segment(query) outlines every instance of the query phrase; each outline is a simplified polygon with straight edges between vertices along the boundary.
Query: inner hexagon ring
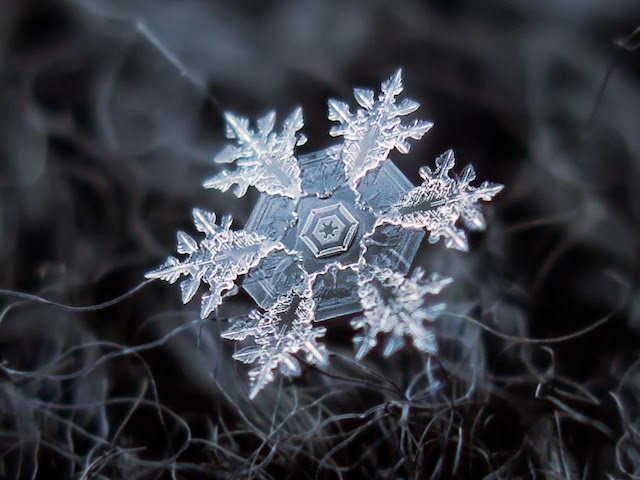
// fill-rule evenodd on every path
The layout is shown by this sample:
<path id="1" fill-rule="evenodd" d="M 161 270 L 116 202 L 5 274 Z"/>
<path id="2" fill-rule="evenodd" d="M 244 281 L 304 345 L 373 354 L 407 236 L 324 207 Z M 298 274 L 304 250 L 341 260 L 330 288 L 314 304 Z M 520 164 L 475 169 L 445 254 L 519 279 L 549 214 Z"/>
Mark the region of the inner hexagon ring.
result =
<path id="1" fill-rule="evenodd" d="M 316 258 L 323 258 L 345 252 L 349 249 L 355 237 L 359 223 L 340 201 L 331 205 L 315 208 L 310 211 L 300 234 L 301 239 Z"/>

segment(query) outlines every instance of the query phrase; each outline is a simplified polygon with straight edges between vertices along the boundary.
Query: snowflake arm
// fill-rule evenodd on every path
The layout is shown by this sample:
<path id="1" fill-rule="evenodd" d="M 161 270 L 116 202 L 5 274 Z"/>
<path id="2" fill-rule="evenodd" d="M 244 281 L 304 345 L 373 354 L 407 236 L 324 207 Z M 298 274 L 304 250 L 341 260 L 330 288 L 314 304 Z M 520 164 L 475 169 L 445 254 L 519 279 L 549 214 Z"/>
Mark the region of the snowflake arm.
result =
<path id="1" fill-rule="evenodd" d="M 422 167 L 419 173 L 423 180 L 422 184 L 408 192 L 398 204 L 394 205 L 382 221 L 406 228 L 425 229 L 430 232 L 429 243 L 435 243 L 442 237 L 446 238 L 446 247 L 468 252 L 468 243 L 465 232 L 455 225 L 461 217 L 465 227 L 471 230 L 484 230 L 486 225 L 482 212 L 477 204 L 480 200 L 489 201 L 503 189 L 503 185 L 484 182 L 477 188 L 470 185 L 476 176 L 472 165 L 465 167 L 459 177 L 451 178 L 449 173 L 455 164 L 454 152 L 449 150 L 436 159 L 436 168 L 434 172 L 429 167 Z"/>
<path id="2" fill-rule="evenodd" d="M 186 305 L 195 295 L 201 282 L 207 283 L 210 290 L 202 295 L 200 316 L 204 319 L 212 313 L 221 303 L 224 297 L 234 293 L 236 289 L 235 282 L 239 276 L 246 274 L 272 251 L 285 249 L 280 243 L 271 241 L 261 235 L 251 232 L 230 230 L 232 219 L 228 217 L 223 217 L 220 225 L 216 225 L 216 214 L 194 208 L 193 213 L 194 222 L 198 231 L 205 234 L 205 238 L 199 243 L 185 232 L 177 232 L 177 252 L 188 256 L 182 261 L 172 256 L 168 257 L 167 261 L 157 269 L 147 273 L 145 278 L 165 280 L 173 284 L 182 276 L 188 276 L 181 282 L 182 300 Z"/>
<path id="3" fill-rule="evenodd" d="M 331 136 L 340 136 L 344 137 L 343 152 L 344 171 L 354 192 L 360 181 L 368 172 L 377 168 L 388 156 L 391 150 L 395 149 L 404 154 L 408 153 L 410 149 L 409 138 L 418 140 L 434 125 L 430 122 L 415 120 L 412 124 L 403 125 L 399 117 L 414 113 L 419 107 L 419 103 L 406 98 L 397 105 L 395 97 L 403 91 L 401 68 L 381 85 L 381 92 L 376 101 L 373 90 L 363 89 L 354 89 L 354 95 L 361 108 L 352 114 L 348 104 L 333 99 L 328 102 L 328 119 L 340 123 L 330 130 Z"/>
<path id="4" fill-rule="evenodd" d="M 405 337 L 410 337 L 415 347 L 425 353 L 436 354 L 438 350 L 435 336 L 432 330 L 425 325 L 425 321 L 434 321 L 446 306 L 442 303 L 427 304 L 427 295 L 436 295 L 453 280 L 433 273 L 426 281 L 422 269 L 416 269 L 410 278 L 390 269 L 382 269 L 374 267 L 365 267 L 359 275 L 358 286 L 358 293 L 363 309 L 363 316 L 352 321 L 351 326 L 357 330 L 362 330 L 353 339 L 357 348 L 356 359 L 361 360 L 377 343 L 378 334 L 388 334 L 383 354 L 387 358 L 405 345 Z"/>
<path id="5" fill-rule="evenodd" d="M 225 147 L 213 160 L 217 163 L 236 163 L 238 168 L 234 171 L 225 171 L 203 182 L 204 188 L 215 188 L 224 192 L 235 186 L 233 190 L 237 197 L 242 197 L 250 186 L 270 195 L 280 195 L 295 199 L 302 195 L 301 171 L 294 153 L 296 147 L 306 142 L 306 136 L 297 133 L 304 125 L 301 107 L 297 107 L 284 122 L 281 134 L 273 132 L 275 122 L 275 112 L 271 111 L 257 121 L 257 130 L 252 130 L 249 126 L 249 119 L 228 113 L 224 114 L 227 124 L 226 134 L 228 138 L 236 140 L 236 144 Z"/>
<path id="6" fill-rule="evenodd" d="M 249 337 L 254 337 L 254 344 L 238 350 L 232 358 L 247 364 L 258 363 L 249 373 L 250 383 L 250 399 L 255 398 L 258 393 L 274 380 L 276 368 L 284 375 L 297 376 L 302 372 L 295 354 L 299 352 L 304 353 L 306 361 L 311 364 L 326 365 L 328 361 L 326 347 L 317 341 L 324 336 L 326 331 L 325 327 L 314 327 L 313 323 L 315 316 L 315 303 L 309 291 L 301 296 L 292 291 L 278 298 L 269 309 L 264 312 L 253 311 L 246 320 L 237 320 L 227 331 L 223 332 L 222 337 L 229 340 L 242 341 Z"/>

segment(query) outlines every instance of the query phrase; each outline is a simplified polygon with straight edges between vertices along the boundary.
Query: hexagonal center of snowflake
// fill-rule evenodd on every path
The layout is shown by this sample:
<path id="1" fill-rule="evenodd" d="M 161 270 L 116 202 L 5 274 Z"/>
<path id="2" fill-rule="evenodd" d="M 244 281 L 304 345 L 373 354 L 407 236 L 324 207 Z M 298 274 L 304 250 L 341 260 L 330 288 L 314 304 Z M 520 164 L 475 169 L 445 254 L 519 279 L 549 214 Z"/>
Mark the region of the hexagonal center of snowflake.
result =
<path id="1" fill-rule="evenodd" d="M 316 258 L 324 258 L 347 251 L 355 238 L 359 223 L 356 219 L 347 209 L 341 201 L 330 205 L 311 209 L 307 217 L 301 232 L 300 238 Z"/>
<path id="2" fill-rule="evenodd" d="M 343 163 L 338 150 L 328 149 L 303 155 L 298 158 L 302 172 L 304 196 L 296 201 L 283 196 L 262 194 L 246 225 L 247 230 L 281 242 L 289 252 L 282 251 L 271 254 L 249 273 L 243 284 L 244 288 L 262 308 L 269 308 L 278 297 L 286 292 L 299 281 L 298 276 L 300 272 L 310 275 L 325 271 L 314 281 L 314 297 L 317 303 L 316 314 L 317 321 L 357 312 L 362 309 L 356 291 L 356 273 L 348 266 L 356 266 L 364 250 L 371 265 L 403 272 L 409 267 L 424 235 L 424 231 L 403 229 L 393 225 L 380 226 L 373 232 L 378 212 L 383 212 L 414 187 L 392 162 L 388 161 L 362 179 L 358 188 L 364 208 L 359 208 L 355 195 L 346 182 Z M 340 268 L 331 270 L 332 265 Z"/>

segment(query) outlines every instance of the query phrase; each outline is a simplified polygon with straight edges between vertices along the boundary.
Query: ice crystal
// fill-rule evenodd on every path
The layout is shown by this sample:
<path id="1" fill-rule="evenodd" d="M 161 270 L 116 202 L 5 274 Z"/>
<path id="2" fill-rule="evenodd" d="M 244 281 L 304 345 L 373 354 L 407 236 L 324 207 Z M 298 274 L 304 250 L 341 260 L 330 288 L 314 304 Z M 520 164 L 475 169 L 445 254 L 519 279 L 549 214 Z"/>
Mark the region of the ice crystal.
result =
<path id="1" fill-rule="evenodd" d="M 358 347 L 356 357 L 360 361 L 377 343 L 378 334 L 388 334 L 383 353 L 387 358 L 405 345 L 405 336 L 410 337 L 415 347 L 422 352 L 435 355 L 438 350 L 435 335 L 425 322 L 435 320 L 445 307 L 444 303 L 430 303 L 430 297 L 437 294 L 453 280 L 435 273 L 425 280 L 423 269 L 417 268 L 409 278 L 391 269 L 381 269 L 364 265 L 359 273 L 358 293 L 363 309 L 363 316 L 355 319 L 351 323 L 352 328 L 363 331 L 354 336 L 354 344 Z"/>
<path id="2" fill-rule="evenodd" d="M 430 232 L 429 243 L 436 243 L 440 237 L 445 237 L 447 247 L 467 251 L 468 243 L 465 232 L 455 225 L 461 217 L 465 227 L 471 230 L 484 230 L 487 225 L 477 202 L 481 200 L 489 201 L 503 189 L 502 185 L 484 182 L 478 187 L 473 187 L 469 184 L 477 177 L 471 164 L 465 167 L 458 178 L 450 178 L 449 173 L 456 163 L 453 150 L 449 150 L 436 159 L 436 168 L 433 172 L 429 167 L 421 167 L 419 173 L 424 181 L 421 185 L 408 192 L 400 202 L 393 206 L 391 213 L 385 220 L 405 228 L 422 228 Z"/>
<path id="3" fill-rule="evenodd" d="M 415 120 L 411 125 L 403 125 L 399 117 L 414 113 L 419 107 L 419 103 L 407 98 L 396 104 L 396 96 L 403 91 L 401 69 L 383 83 L 377 101 L 373 90 L 357 88 L 353 92 L 357 102 L 362 108 L 351 114 L 349 104 L 336 100 L 329 100 L 329 119 L 341 123 L 331 128 L 330 135 L 344 137 L 343 150 L 342 154 L 345 172 L 351 187 L 355 189 L 362 178 L 370 171 L 378 167 L 388 156 L 391 150 L 395 149 L 404 154 L 410 151 L 409 137 L 418 140 L 434 125 L 430 122 Z"/>
<path id="4" fill-rule="evenodd" d="M 247 364 L 259 364 L 249 372 L 250 384 L 250 398 L 254 398 L 264 387 L 273 381 L 276 368 L 284 375 L 295 376 L 300 375 L 301 367 L 295 356 L 299 352 L 304 354 L 306 363 L 323 365 L 327 365 L 327 352 L 325 346 L 318 343 L 318 339 L 325 335 L 326 328 L 313 326 L 315 305 L 310 290 L 301 295 L 294 291 L 290 291 L 276 300 L 271 307 L 264 312 L 253 311 L 246 320 L 237 320 L 229 329 L 222 333 L 222 337 L 229 340 L 242 341 L 249 337 L 254 337 L 254 344 L 238 350 L 232 358 Z"/>
<path id="5" fill-rule="evenodd" d="M 478 187 L 470 186 L 476 174 L 470 165 L 458 176 L 449 176 L 455 160 L 450 150 L 436 160 L 436 169 L 420 168 L 423 183 L 415 188 L 388 158 L 392 150 L 408 154 L 410 139 L 419 140 L 433 125 L 419 120 L 404 125 L 400 118 L 415 112 L 420 104 L 407 98 L 396 104 L 396 97 L 403 91 L 400 69 L 382 84 L 379 95 L 369 89 L 353 90 L 359 107 L 353 114 L 345 102 L 329 100 L 328 119 L 339 122 L 329 133 L 342 139 L 342 144 L 298 156 L 295 149 L 307 140 L 297 132 L 303 127 L 302 110 L 297 107 L 284 123 L 282 132 L 274 133 L 275 115 L 272 111 L 257 121 L 256 130 L 250 128 L 248 119 L 226 113 L 227 136 L 235 141 L 213 159 L 218 163 L 236 163 L 236 170 L 222 173 L 206 181 L 203 186 L 227 191 L 233 187 L 236 196 L 243 196 L 251 185 L 262 192 L 244 230 L 230 231 L 230 218 L 217 227 L 214 215 L 194 209 L 195 226 L 207 236 L 200 244 L 181 231 L 178 235 L 178 252 L 189 256 L 182 262 L 171 256 L 164 265 L 146 276 L 174 282 L 183 275 L 190 277 L 181 284 L 185 304 L 193 297 L 202 280 L 211 287 L 203 296 L 202 318 L 206 318 L 234 290 L 237 279 L 245 275 L 242 286 L 262 308 L 237 321 L 221 336 L 241 343 L 252 337 L 254 343 L 235 352 L 235 360 L 258 365 L 249 372 L 252 399 L 275 378 L 276 369 L 287 376 L 300 374 L 299 354 L 309 363 L 324 365 L 327 361 L 327 349 L 319 342 L 327 328 L 316 326 L 319 321 L 363 311 L 362 316 L 352 321 L 359 360 L 377 346 L 379 336 L 386 336 L 383 354 L 386 358 L 404 346 L 408 338 L 417 350 L 434 356 L 438 349 L 432 324 L 445 305 L 433 299 L 452 279 L 436 274 L 426 277 L 421 268 L 406 276 L 426 230 L 432 243 L 445 236 L 447 247 L 468 250 L 466 234 L 456 225 L 459 219 L 470 230 L 484 230 L 485 223 L 477 202 L 491 200 L 503 187 L 485 182 Z"/>
<path id="6" fill-rule="evenodd" d="M 193 209 L 193 217 L 195 226 L 198 231 L 205 234 L 205 238 L 199 243 L 189 235 L 180 231 L 177 235 L 177 253 L 189 255 L 182 261 L 172 256 L 159 268 L 146 274 L 146 278 L 160 279 L 173 283 L 183 276 L 189 277 L 181 282 L 182 300 L 185 305 L 193 298 L 202 281 L 209 285 L 209 291 L 203 294 L 201 300 L 201 318 L 206 318 L 222 303 L 223 297 L 236 291 L 235 281 L 238 277 L 247 273 L 269 254 L 284 247 L 278 242 L 270 241 L 265 237 L 253 232 L 230 230 L 232 219 L 228 216 L 223 217 L 219 227 L 216 223 L 216 214 L 198 209 Z"/>
<path id="7" fill-rule="evenodd" d="M 295 147 L 305 143 L 307 138 L 297 133 L 304 125 L 301 107 L 297 107 L 285 121 L 281 135 L 273 132 L 276 115 L 272 110 L 257 121 L 257 131 L 249 129 L 249 120 L 229 113 L 225 114 L 227 125 L 226 136 L 236 140 L 238 145 L 228 145 L 213 159 L 217 163 L 236 163 L 238 167 L 235 171 L 224 171 L 220 174 L 207 180 L 203 184 L 205 188 L 214 188 L 226 191 L 235 185 L 234 192 L 239 198 L 245 194 L 249 186 L 254 186 L 260 191 L 272 195 L 277 194 L 297 199 L 301 194 L 301 186 L 300 169 L 294 153 Z"/>

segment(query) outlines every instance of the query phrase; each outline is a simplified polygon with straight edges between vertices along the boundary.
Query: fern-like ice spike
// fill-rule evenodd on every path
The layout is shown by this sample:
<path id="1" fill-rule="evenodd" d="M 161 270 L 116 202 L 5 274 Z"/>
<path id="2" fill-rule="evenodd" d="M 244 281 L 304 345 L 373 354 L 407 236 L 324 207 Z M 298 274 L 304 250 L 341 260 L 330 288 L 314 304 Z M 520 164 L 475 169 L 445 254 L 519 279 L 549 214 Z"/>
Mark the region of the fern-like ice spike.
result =
<path id="1" fill-rule="evenodd" d="M 182 261 L 172 256 L 168 257 L 167 261 L 157 269 L 147 273 L 145 278 L 160 279 L 173 283 L 183 276 L 188 276 L 181 282 L 182 300 L 186 305 L 195 295 L 202 281 L 209 285 L 209 291 L 202 295 L 200 318 L 206 318 L 220 305 L 224 297 L 236 291 L 235 282 L 239 276 L 246 274 L 272 251 L 285 249 L 280 243 L 267 240 L 265 236 L 252 232 L 230 230 L 232 219 L 227 216 L 223 217 L 220 225 L 216 225 L 216 214 L 194 208 L 193 217 L 197 231 L 205 234 L 205 238 L 199 243 L 189 235 L 183 232 L 177 233 L 177 252 L 188 256 Z"/>
<path id="2" fill-rule="evenodd" d="M 301 171 L 294 153 L 296 146 L 306 143 L 306 136 L 297 133 L 304 126 L 302 109 L 298 106 L 284 122 L 282 131 L 279 135 L 273 131 L 275 123 L 275 112 L 271 111 L 257 121 L 257 130 L 251 129 L 247 118 L 237 116 L 230 113 L 224 114 L 227 123 L 226 134 L 228 138 L 236 140 L 236 144 L 225 147 L 213 160 L 217 163 L 236 163 L 238 168 L 234 171 L 225 171 L 203 182 L 204 188 L 215 188 L 224 192 L 232 188 L 236 196 L 242 197 L 250 186 L 270 195 L 280 195 L 295 199 L 302 195 Z"/>
<path id="3" fill-rule="evenodd" d="M 318 339 L 324 336 L 326 331 L 325 327 L 314 327 L 315 311 L 315 303 L 309 290 L 301 295 L 293 291 L 281 296 L 264 312 L 252 311 L 247 320 L 238 320 L 226 331 L 222 333 L 222 337 L 229 340 L 242 341 L 249 337 L 254 337 L 254 344 L 241 349 L 234 354 L 232 358 L 247 364 L 257 363 L 258 365 L 249 372 L 250 384 L 250 399 L 255 398 L 258 393 L 274 380 L 276 368 L 284 375 L 296 376 L 301 373 L 300 364 L 294 355 L 299 352 L 303 353 L 307 362 L 311 364 L 326 365 L 328 361 L 326 347 L 318 343 Z"/>
<path id="4" fill-rule="evenodd" d="M 410 149 L 409 138 L 418 140 L 434 125 L 430 122 L 416 120 L 408 125 L 402 125 L 400 117 L 413 113 L 419 108 L 419 103 L 406 98 L 396 105 L 396 98 L 403 90 L 401 68 L 381 85 L 381 92 L 376 101 L 374 90 L 354 88 L 354 95 L 358 104 L 362 107 L 352 114 L 348 104 L 337 100 L 328 100 L 328 119 L 341 123 L 330 129 L 331 136 L 340 136 L 344 137 L 343 154 L 344 169 L 351 188 L 355 191 L 359 182 L 368 172 L 377 168 L 388 156 L 393 148 L 406 155 Z"/>
<path id="5" fill-rule="evenodd" d="M 409 278 L 391 269 L 362 266 L 358 281 L 358 293 L 363 309 L 363 316 L 352 321 L 351 326 L 357 330 L 363 330 L 354 337 L 354 343 L 357 348 L 356 358 L 360 360 L 373 348 L 377 345 L 379 334 L 387 334 L 383 355 L 387 358 L 405 345 L 405 337 L 411 338 L 413 345 L 420 351 L 434 355 L 438 352 L 437 342 L 432 329 L 424 323 L 435 320 L 446 306 L 442 303 L 430 303 L 429 296 L 435 295 L 452 282 L 451 278 L 433 274 L 425 281 L 422 269 L 416 269 Z"/>
<path id="6" fill-rule="evenodd" d="M 471 230 L 484 230 L 487 225 L 477 202 L 490 200 L 503 189 L 503 185 L 484 182 L 478 187 L 474 187 L 469 184 L 477 177 L 471 164 L 465 167 L 460 175 L 450 178 L 449 173 L 455 164 L 454 152 L 449 150 L 436 159 L 436 168 L 434 172 L 429 167 L 421 167 L 419 173 L 423 180 L 422 184 L 408 192 L 399 203 L 393 206 L 382 222 L 398 225 L 404 228 L 425 229 L 430 232 L 429 243 L 435 243 L 442 237 L 446 238 L 446 247 L 468 252 L 468 243 L 465 232 L 455 225 L 461 217 L 465 227 Z"/>

